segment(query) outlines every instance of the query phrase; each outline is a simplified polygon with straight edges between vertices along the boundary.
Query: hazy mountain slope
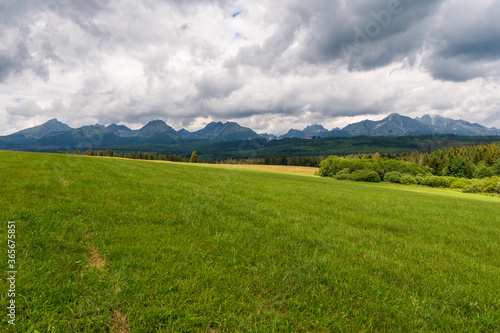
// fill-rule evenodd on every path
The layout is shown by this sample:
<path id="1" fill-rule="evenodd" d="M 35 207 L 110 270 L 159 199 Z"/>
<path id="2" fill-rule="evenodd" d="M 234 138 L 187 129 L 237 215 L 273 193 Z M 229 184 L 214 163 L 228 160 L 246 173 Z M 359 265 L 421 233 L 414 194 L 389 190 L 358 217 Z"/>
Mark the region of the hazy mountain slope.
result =
<path id="1" fill-rule="evenodd" d="M 220 122 L 211 122 L 204 128 L 198 131 L 191 133 L 185 137 L 188 139 L 199 139 L 219 141 L 227 141 L 242 140 L 255 139 L 260 137 L 257 133 L 250 129 L 242 126 L 234 122 L 228 122 L 224 123 Z"/>
<path id="2" fill-rule="evenodd" d="M 413 135 L 434 134 L 440 133 L 434 126 L 426 124 L 418 120 L 396 114 L 392 114 L 382 120 L 378 121 L 365 120 L 361 122 L 348 125 L 343 130 L 348 132 L 354 136 L 387 136 L 392 137 Z"/>
<path id="3" fill-rule="evenodd" d="M 484 136 L 499 135 L 500 133 L 497 129 L 491 129 L 484 126 L 476 123 L 472 123 L 462 120 L 457 120 L 436 115 L 425 115 L 419 118 L 414 118 L 426 124 L 431 125 L 439 129 L 440 132 L 448 134 L 454 134 L 464 136 Z"/>
<path id="4" fill-rule="evenodd" d="M 22 130 L 11 135 L 11 136 L 18 137 L 23 136 L 27 138 L 37 139 L 54 132 L 61 132 L 73 129 L 64 123 L 60 122 L 56 119 L 52 119 L 41 125 L 26 129 Z"/>

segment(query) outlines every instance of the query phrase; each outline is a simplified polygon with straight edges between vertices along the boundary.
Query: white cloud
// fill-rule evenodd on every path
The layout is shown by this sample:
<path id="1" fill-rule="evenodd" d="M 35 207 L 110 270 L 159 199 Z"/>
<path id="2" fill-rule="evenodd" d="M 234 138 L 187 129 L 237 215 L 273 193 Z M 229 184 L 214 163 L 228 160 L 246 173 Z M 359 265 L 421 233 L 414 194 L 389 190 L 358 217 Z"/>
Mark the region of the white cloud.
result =
<path id="1" fill-rule="evenodd" d="M 155 119 L 163 119 L 175 128 L 199 129 L 209 121 L 235 121 L 259 131 L 283 133 L 292 127 L 300 128 L 319 122 L 330 129 L 367 118 L 376 119 L 393 112 L 411 116 L 434 113 L 500 127 L 500 108 L 499 80 L 500 47 L 491 41 L 498 40 L 500 32 L 496 23 L 500 5 L 493 1 L 401 1 L 403 12 L 391 17 L 391 22 L 350 58 L 344 58 L 340 44 L 353 42 L 357 29 L 374 19 L 371 13 L 385 10 L 389 0 L 343 2 L 329 0 L 299 1 L 295 0 L 261 1 L 162 1 L 54 0 L 51 7 L 42 6 L 45 2 L 25 0 L 5 5 L 0 15 L 0 114 L 4 120 L 0 125 L 0 136 L 56 118 L 74 127 L 97 123 L 123 123 L 135 128 Z"/>

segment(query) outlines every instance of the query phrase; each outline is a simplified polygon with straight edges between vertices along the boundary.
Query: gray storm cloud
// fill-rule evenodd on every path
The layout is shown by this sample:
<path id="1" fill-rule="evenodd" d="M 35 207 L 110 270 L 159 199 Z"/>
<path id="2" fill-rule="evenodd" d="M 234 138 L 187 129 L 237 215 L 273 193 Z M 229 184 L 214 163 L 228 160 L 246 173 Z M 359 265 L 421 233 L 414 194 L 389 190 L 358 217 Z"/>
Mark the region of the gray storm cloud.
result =
<path id="1" fill-rule="evenodd" d="M 170 1 L 166 0 L 130 1 L 23 0 L 15 1 L 0 0 L 0 115 L 4 120 L 0 125 L 1 135 L 56 117 L 72 126 L 94 123 L 123 123 L 135 127 L 157 118 L 163 119 L 176 128 L 186 127 L 194 129 L 211 120 L 231 120 L 259 131 L 280 132 L 318 122 L 331 128 L 350 120 L 355 121 L 368 117 L 378 117 L 394 112 L 412 116 L 434 113 L 499 127 L 500 88 L 498 82 L 500 63 L 500 28 L 496 22 L 500 14 L 500 3 L 494 1 L 388 0 L 314 0 L 308 1 L 288 0 L 247 2 L 226 0 Z"/>

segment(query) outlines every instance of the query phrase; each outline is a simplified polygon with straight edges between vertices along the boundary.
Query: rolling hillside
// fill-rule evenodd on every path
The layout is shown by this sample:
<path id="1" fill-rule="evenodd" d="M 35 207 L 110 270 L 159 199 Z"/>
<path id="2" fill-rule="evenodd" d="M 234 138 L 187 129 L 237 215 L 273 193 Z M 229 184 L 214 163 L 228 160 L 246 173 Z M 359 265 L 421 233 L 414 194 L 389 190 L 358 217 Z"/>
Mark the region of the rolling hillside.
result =
<path id="1" fill-rule="evenodd" d="M 431 331 L 436 332 L 494 332 L 500 330 L 500 243 L 500 198 L 407 186 L 343 182 L 315 177 L 213 166 L 0 151 L 0 215 L 7 233 L 7 220 L 16 222 L 17 265 L 16 296 L 17 314 L 15 332 L 110 332 L 363 332 Z M 0 328 L 1 332 L 14 332 L 5 315 Z M 2 308 L 6 310 L 8 299 L 4 296 L 0 301 Z M 7 280 L 1 279 L 1 290 L 8 290 Z M 7 254 L 7 242 L 3 242 L 2 252 Z M 7 272 L 6 259 L 0 265 Z"/>

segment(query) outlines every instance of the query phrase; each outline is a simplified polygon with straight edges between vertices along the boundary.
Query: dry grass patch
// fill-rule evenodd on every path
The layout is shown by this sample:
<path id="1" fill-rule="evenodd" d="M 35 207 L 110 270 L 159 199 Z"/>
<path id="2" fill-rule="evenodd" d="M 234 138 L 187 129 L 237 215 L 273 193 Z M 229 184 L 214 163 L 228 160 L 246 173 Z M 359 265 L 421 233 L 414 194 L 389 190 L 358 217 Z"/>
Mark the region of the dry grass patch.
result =
<path id="1" fill-rule="evenodd" d="M 270 171 L 284 173 L 306 175 L 314 175 L 315 171 L 319 171 L 319 168 L 312 167 L 294 166 L 272 165 L 264 165 L 242 164 L 228 164 L 226 165 L 222 164 L 218 164 L 218 166 L 222 166 L 232 168 L 250 169 L 255 170 Z"/>
<path id="2" fill-rule="evenodd" d="M 113 330 L 112 329 L 113 332 L 122 333 L 128 333 L 129 331 L 129 326 L 128 324 L 126 315 L 124 315 L 118 310 L 114 310 L 114 315 L 111 319 Z"/>
<path id="3" fill-rule="evenodd" d="M 61 179 L 61 184 L 62 182 L 63 186 L 69 186 L 69 184 L 74 182 L 75 181 L 70 181 L 63 179 Z"/>
<path id="4" fill-rule="evenodd" d="M 106 264 L 106 263 L 100 256 L 99 252 L 95 249 L 91 249 L 90 251 L 89 260 L 89 265 L 92 267 L 94 267 L 100 270 L 103 270 Z"/>

